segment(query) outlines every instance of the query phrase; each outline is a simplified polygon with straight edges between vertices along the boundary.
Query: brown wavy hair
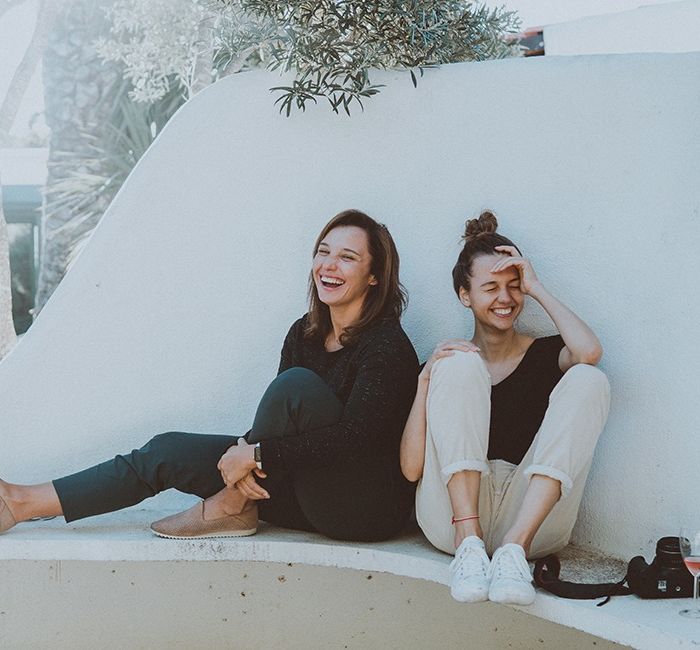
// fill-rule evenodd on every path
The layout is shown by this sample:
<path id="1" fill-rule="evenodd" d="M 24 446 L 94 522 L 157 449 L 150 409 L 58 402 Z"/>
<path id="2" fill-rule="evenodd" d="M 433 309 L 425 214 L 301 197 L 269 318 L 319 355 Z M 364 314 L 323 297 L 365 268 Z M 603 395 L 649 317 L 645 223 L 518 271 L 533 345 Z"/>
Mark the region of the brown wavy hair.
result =
<path id="1" fill-rule="evenodd" d="M 504 245 L 513 246 L 520 252 L 518 248 L 511 240 L 496 232 L 499 224 L 495 215 L 491 210 L 483 210 L 477 219 L 468 219 L 465 225 L 465 232 L 463 236 L 464 246 L 452 271 L 454 289 L 458 296 L 461 287 L 468 291 L 470 287 L 471 273 L 474 259 L 482 255 L 490 255 L 498 252 L 495 247 Z"/>
<path id="2" fill-rule="evenodd" d="M 359 210 L 351 209 L 341 212 L 332 218 L 322 229 L 316 241 L 313 252 L 314 257 L 320 244 L 330 231 L 340 226 L 354 226 L 363 229 L 367 233 L 369 251 L 371 258 L 370 272 L 377 281 L 377 285 L 371 285 L 364 301 L 360 318 L 356 323 L 344 329 L 339 341 L 344 346 L 351 345 L 364 330 L 378 319 L 387 318 L 400 318 L 407 304 L 407 294 L 399 279 L 399 255 L 393 239 L 385 226 Z M 312 271 L 309 278 L 309 309 L 304 334 L 305 338 L 324 342 L 332 328 L 329 307 L 319 299 Z"/>

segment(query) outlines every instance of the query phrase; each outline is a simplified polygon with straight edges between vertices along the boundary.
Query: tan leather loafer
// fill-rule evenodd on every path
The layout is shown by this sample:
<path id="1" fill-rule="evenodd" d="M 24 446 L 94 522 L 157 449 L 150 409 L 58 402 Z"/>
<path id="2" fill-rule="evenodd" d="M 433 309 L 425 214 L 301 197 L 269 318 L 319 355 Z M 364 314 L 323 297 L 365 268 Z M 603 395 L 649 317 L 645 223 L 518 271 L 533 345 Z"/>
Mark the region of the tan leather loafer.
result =
<path id="1" fill-rule="evenodd" d="M 15 519 L 4 500 L 0 496 L 0 534 L 5 532 L 16 525 L 17 523 Z"/>
<path id="2" fill-rule="evenodd" d="M 236 537 L 253 535 L 257 532 L 258 510 L 256 503 L 237 515 L 231 515 L 211 520 L 204 519 L 204 500 L 189 509 L 157 521 L 151 524 L 151 530 L 160 537 L 180 539 L 185 538 Z"/>

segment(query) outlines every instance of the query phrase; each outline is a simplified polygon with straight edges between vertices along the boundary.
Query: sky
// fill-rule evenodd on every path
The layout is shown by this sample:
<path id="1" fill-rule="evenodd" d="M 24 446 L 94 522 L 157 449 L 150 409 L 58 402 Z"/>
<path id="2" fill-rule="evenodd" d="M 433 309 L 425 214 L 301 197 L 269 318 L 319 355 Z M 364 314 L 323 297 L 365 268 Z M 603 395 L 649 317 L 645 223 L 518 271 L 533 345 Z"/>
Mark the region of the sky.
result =
<path id="1" fill-rule="evenodd" d="M 503 5 L 519 13 L 524 28 L 574 20 L 586 16 L 629 10 L 643 5 L 667 3 L 675 0 L 503 0 L 495 2 L 487 1 L 491 5 Z M 4 98 L 7 87 L 31 37 L 38 4 L 37 0 L 26 0 L 23 4 L 8 11 L 0 20 L 0 98 Z M 41 70 L 38 69 L 26 94 L 19 114 L 12 131 L 13 135 L 22 136 L 29 132 L 29 122 L 32 115 L 43 112 L 43 95 L 41 85 Z"/>

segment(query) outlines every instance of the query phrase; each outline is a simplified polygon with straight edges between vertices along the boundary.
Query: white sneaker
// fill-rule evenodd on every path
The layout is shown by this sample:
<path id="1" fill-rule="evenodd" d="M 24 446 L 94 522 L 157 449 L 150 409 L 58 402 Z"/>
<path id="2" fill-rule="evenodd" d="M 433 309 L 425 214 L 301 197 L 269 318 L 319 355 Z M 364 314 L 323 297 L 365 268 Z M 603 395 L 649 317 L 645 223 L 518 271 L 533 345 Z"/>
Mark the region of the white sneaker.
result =
<path id="1" fill-rule="evenodd" d="M 522 546 L 512 543 L 508 543 L 497 549 L 493 555 L 489 572 L 490 584 L 488 596 L 490 601 L 501 603 L 524 605 L 532 604 L 535 598 L 535 592 L 529 567 Z"/>
<path id="2" fill-rule="evenodd" d="M 489 584 L 488 578 L 489 560 L 482 540 L 475 536 L 469 536 L 464 539 L 455 553 L 455 557 L 450 566 L 452 572 L 451 587 L 451 594 L 454 599 L 460 602 L 480 602 L 488 600 Z"/>

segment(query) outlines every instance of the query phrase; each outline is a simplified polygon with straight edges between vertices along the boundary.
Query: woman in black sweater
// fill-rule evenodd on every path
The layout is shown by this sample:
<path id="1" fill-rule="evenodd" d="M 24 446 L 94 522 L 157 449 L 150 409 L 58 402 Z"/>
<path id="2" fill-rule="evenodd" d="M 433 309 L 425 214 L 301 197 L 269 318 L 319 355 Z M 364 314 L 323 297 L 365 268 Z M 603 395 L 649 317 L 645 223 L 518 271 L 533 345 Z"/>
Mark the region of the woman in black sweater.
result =
<path id="1" fill-rule="evenodd" d="M 316 243 L 309 285 L 310 311 L 292 325 L 283 345 L 279 372 L 261 399 L 251 430 L 243 437 L 172 432 L 156 436 L 143 447 L 72 475 L 44 484 L 25 486 L 0 481 L 0 533 L 32 517 L 64 515 L 66 522 L 124 508 L 171 487 L 204 499 L 189 510 L 151 524 L 154 533 L 166 537 L 244 536 L 256 533 L 258 518 L 280 526 L 319 532 L 333 538 L 369 541 L 385 539 L 402 530 L 413 504 L 413 487 L 401 474 L 398 455 L 401 434 L 416 389 L 417 357 L 399 322 L 406 298 L 399 280 L 399 258 L 388 229 L 360 211 L 350 210 L 339 213 L 323 228 Z"/>
<path id="2" fill-rule="evenodd" d="M 605 424 L 609 403 L 609 387 L 605 375 L 595 367 L 602 353 L 598 339 L 586 323 L 548 292 L 514 243 L 496 232 L 497 218 L 488 211 L 467 222 L 464 247 L 453 270 L 453 286 L 461 302 L 474 314 L 475 328 L 472 340 L 454 340 L 439 345 L 421 372 L 416 396 L 401 443 L 401 464 L 406 477 L 417 482 L 416 513 L 419 524 L 433 546 L 453 555 L 451 592 L 454 598 L 465 603 L 487 600 L 526 605 L 536 597 L 526 560 L 557 551 L 568 543 L 599 434 Z M 537 301 L 551 317 L 560 335 L 534 339 L 513 328 L 528 296 Z"/>

